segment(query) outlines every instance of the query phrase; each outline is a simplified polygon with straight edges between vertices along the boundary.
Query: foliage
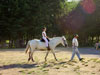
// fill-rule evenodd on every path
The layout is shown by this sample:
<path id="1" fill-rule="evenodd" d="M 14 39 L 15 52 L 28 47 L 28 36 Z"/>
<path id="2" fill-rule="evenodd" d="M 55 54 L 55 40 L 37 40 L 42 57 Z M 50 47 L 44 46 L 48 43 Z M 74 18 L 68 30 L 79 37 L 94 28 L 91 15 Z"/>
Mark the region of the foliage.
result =
<path id="1" fill-rule="evenodd" d="M 5 40 L 10 40 L 12 44 L 10 45 L 14 45 L 17 41 L 23 40 L 24 41 L 28 41 L 29 39 L 40 38 L 41 38 L 41 35 L 42 29 L 44 26 L 47 27 L 47 33 L 49 37 L 58 36 L 62 35 L 63 34 L 65 35 L 66 33 L 66 37 L 70 40 L 72 39 L 72 34 L 75 33 L 79 33 L 81 37 L 80 36 L 80 40 L 90 40 L 91 36 L 94 40 L 95 36 L 96 38 L 97 36 L 99 41 L 100 31 L 100 27 L 99 23 L 100 17 L 99 18 L 100 14 L 99 12 L 100 10 L 100 1 L 98 0 L 94 0 L 96 5 L 96 10 L 94 13 L 90 14 L 85 13 L 81 8 L 82 8 L 79 2 L 68 2 L 65 0 L 5 0 L 1 0 L 0 3 L 0 43 L 5 42 Z M 84 23 L 82 20 L 82 23 L 76 22 L 80 19 L 80 15 L 83 19 L 84 17 Z M 85 39 L 84 35 L 87 36 Z M 72 25 L 75 23 L 76 23 L 74 26 Z M 71 24 L 69 23 L 70 21 L 71 23 Z M 77 26 L 80 25 L 82 26 Z M 77 24 L 78 23 L 80 24 Z"/>

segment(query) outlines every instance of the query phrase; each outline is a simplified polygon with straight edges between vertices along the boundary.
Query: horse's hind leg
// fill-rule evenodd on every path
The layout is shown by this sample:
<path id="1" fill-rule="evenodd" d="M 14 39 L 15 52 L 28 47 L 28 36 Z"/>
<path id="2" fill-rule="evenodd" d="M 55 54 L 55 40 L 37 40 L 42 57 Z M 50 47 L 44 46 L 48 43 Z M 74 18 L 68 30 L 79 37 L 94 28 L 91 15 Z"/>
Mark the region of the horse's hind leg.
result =
<path id="1" fill-rule="evenodd" d="M 33 55 L 34 51 L 32 52 L 31 53 L 31 58 L 32 62 L 34 62 Z"/>
<path id="2" fill-rule="evenodd" d="M 32 62 L 34 62 L 33 55 L 33 54 L 32 52 L 31 58 Z"/>
<path id="3" fill-rule="evenodd" d="M 33 56 L 32 58 L 32 62 L 34 62 Z"/>
<path id="4" fill-rule="evenodd" d="M 31 57 L 31 52 L 29 52 L 29 56 L 28 61 L 30 61 Z"/>
<path id="5" fill-rule="evenodd" d="M 50 51 L 52 52 L 55 59 L 57 61 L 56 55 L 55 54 L 53 50 Z"/>

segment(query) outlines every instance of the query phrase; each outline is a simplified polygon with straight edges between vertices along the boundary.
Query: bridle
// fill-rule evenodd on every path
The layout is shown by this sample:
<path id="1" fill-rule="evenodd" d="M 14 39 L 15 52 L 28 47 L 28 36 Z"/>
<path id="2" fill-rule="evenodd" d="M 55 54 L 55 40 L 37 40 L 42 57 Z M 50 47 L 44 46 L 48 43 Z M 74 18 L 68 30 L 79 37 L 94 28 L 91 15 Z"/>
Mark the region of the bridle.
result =
<path id="1" fill-rule="evenodd" d="M 66 41 L 63 37 L 62 39 L 65 46 L 66 46 Z"/>

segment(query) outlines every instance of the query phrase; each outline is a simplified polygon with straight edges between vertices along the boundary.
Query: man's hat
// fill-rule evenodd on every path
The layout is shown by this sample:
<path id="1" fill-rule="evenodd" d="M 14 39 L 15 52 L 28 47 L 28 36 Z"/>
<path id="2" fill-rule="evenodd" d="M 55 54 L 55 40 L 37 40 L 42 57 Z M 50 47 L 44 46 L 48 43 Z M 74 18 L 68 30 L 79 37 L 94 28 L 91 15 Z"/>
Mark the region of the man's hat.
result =
<path id="1" fill-rule="evenodd" d="M 76 37 L 76 36 L 79 37 L 79 36 L 80 35 L 76 34 L 73 36 Z"/>

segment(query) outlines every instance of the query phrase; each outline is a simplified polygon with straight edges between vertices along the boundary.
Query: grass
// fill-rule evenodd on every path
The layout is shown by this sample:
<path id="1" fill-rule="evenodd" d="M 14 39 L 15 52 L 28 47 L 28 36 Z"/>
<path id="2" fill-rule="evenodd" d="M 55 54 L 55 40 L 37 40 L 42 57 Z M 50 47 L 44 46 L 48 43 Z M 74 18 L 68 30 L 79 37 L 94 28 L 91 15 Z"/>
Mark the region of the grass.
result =
<path id="1" fill-rule="evenodd" d="M 74 66 L 74 63 L 72 62 L 67 62 L 68 65 L 73 66 Z"/>
<path id="2" fill-rule="evenodd" d="M 87 64 L 84 66 L 87 67 L 89 65 Z"/>
<path id="3" fill-rule="evenodd" d="M 30 74 L 35 72 L 34 69 L 33 71 L 30 71 L 26 74 Z"/>
<path id="4" fill-rule="evenodd" d="M 100 60 L 99 60 L 97 61 L 96 62 L 96 63 L 100 63 Z"/>
<path id="5" fill-rule="evenodd" d="M 95 74 L 93 71 L 91 74 Z"/>
<path id="6" fill-rule="evenodd" d="M 99 59 L 97 58 L 91 58 L 90 60 L 94 62 L 95 62 Z"/>
<path id="7" fill-rule="evenodd" d="M 80 66 L 76 66 L 74 69 L 74 71 L 76 71 L 80 69 Z"/>
<path id="8" fill-rule="evenodd" d="M 78 74 L 76 75 L 81 75 L 81 73 L 79 72 L 75 72 Z"/>
<path id="9" fill-rule="evenodd" d="M 58 66 L 54 67 L 54 69 L 61 69 L 59 68 L 61 67 Z"/>
<path id="10" fill-rule="evenodd" d="M 36 56 L 35 55 L 34 59 L 37 64 L 39 61 L 38 57 Z"/>
<path id="11" fill-rule="evenodd" d="M 7 75 L 5 74 L 10 75 L 51 75 L 60 74 L 64 75 L 62 74 L 65 73 L 71 75 L 71 74 L 74 75 L 82 75 L 82 73 L 86 72 L 85 73 L 84 75 L 99 75 L 100 71 L 100 59 L 96 58 L 86 58 L 86 56 L 84 61 L 79 61 L 76 57 L 73 61 L 69 61 L 70 59 L 71 54 L 66 53 L 68 54 L 65 53 L 67 52 L 60 52 L 56 53 L 56 57 L 58 58 L 58 62 L 57 60 L 56 62 L 52 54 L 51 53 L 48 55 L 47 62 L 44 62 L 45 52 L 36 52 L 33 56 L 33 57 L 35 61 L 36 62 L 29 61 L 31 62 L 27 62 L 28 56 L 29 55 L 24 54 L 24 51 L 7 51 L 3 52 L 0 52 L 0 56 L 3 56 L 1 57 L 0 58 L 0 74 L 3 75 Z M 14 66 L 14 67 L 12 66 L 13 64 Z M 97 69 L 96 71 L 94 70 Z"/>
<path id="12" fill-rule="evenodd" d="M 68 66 L 63 64 L 64 65 L 60 65 L 64 68 L 68 68 Z"/>
<path id="13" fill-rule="evenodd" d="M 49 69 L 44 69 L 41 71 L 49 71 Z"/>
<path id="14" fill-rule="evenodd" d="M 26 70 L 20 70 L 22 71 L 18 71 L 25 74 L 26 72 Z"/>

